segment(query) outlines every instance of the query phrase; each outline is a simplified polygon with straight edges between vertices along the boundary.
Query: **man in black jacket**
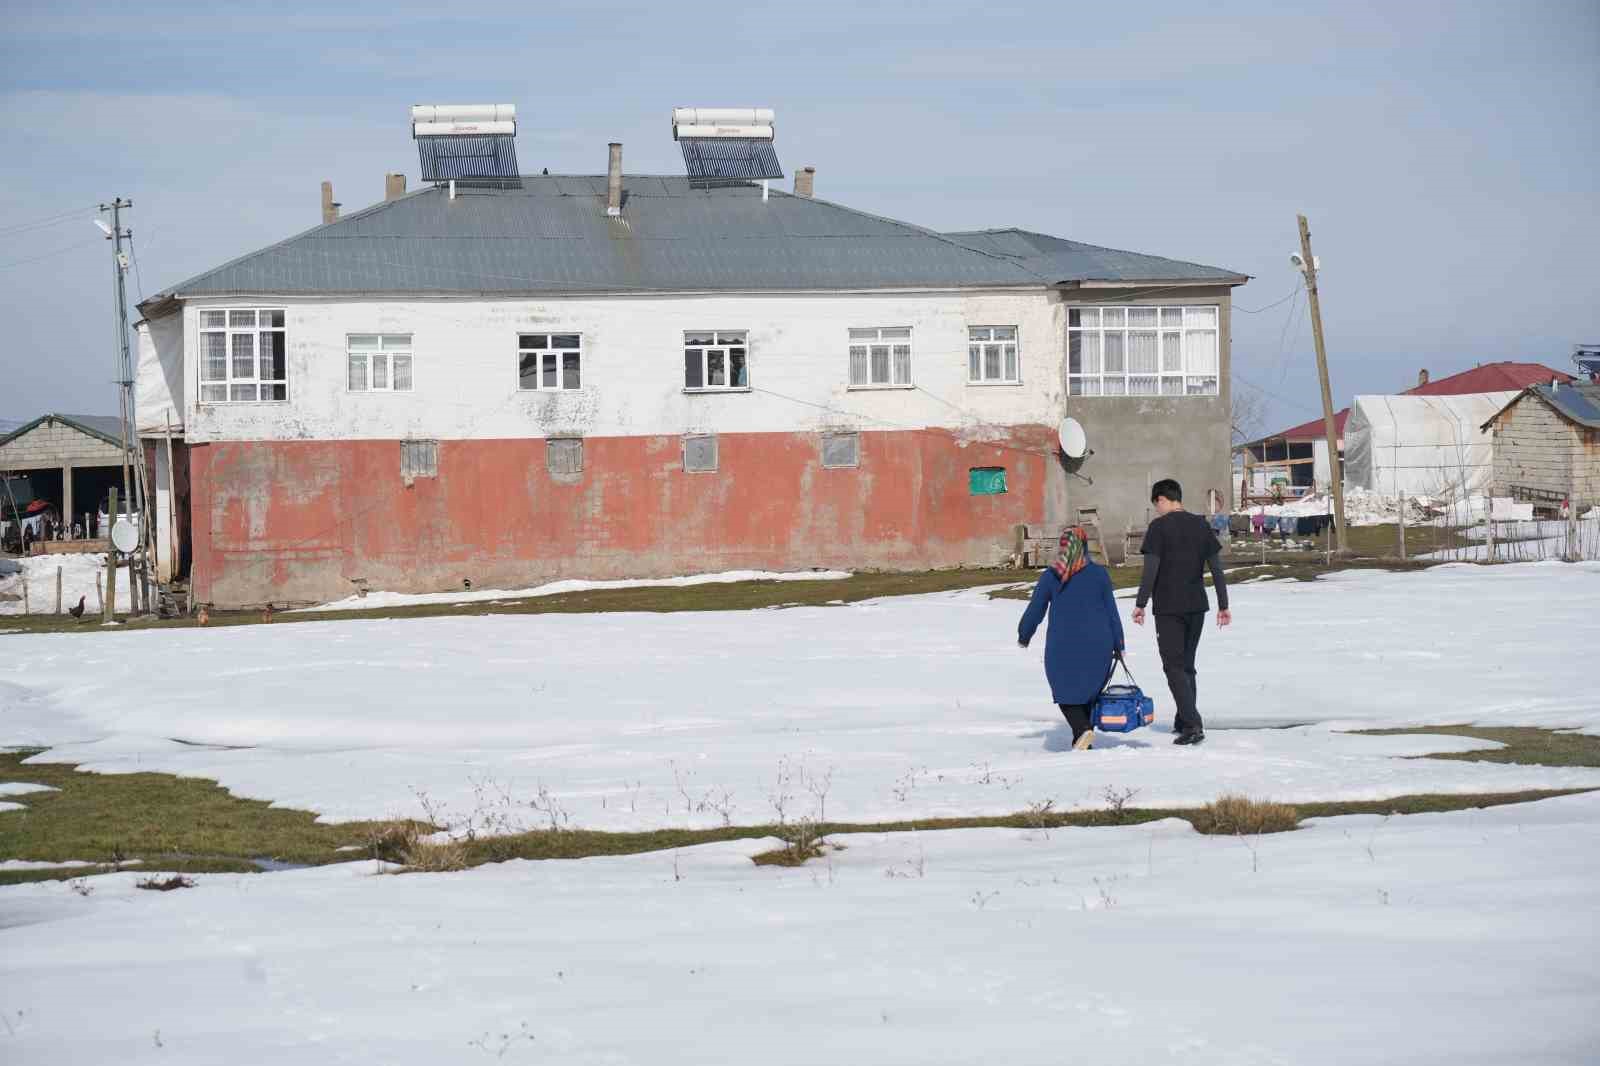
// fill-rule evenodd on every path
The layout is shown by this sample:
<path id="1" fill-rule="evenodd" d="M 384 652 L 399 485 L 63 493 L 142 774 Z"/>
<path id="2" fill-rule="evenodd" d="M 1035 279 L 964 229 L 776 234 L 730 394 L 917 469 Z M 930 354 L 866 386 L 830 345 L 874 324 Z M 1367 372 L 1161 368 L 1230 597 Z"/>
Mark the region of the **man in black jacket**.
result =
<path id="1" fill-rule="evenodd" d="M 1225 627 L 1232 621 L 1220 558 L 1221 545 L 1204 519 L 1183 509 L 1181 487 L 1175 480 L 1163 479 L 1152 487 L 1151 501 L 1159 515 L 1148 527 L 1141 549 L 1145 563 L 1132 621 L 1144 625 L 1146 604 L 1153 598 L 1158 647 L 1168 683 L 1176 705 L 1175 744 L 1194 745 L 1204 740 L 1203 723 L 1196 706 L 1197 695 L 1195 657 L 1209 603 L 1204 586 L 1204 570 L 1210 569 L 1218 598 L 1218 625 Z"/>

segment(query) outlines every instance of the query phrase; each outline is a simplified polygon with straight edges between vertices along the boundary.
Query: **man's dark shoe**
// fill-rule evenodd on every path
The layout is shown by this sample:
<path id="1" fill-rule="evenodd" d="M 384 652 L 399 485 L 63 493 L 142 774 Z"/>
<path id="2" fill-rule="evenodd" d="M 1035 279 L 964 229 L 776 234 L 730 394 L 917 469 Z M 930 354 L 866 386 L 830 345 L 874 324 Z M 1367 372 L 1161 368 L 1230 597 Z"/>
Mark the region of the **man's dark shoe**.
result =
<path id="1" fill-rule="evenodd" d="M 1180 732 L 1173 743 L 1177 745 L 1197 745 L 1204 741 L 1205 735 L 1202 730 L 1192 730 Z"/>

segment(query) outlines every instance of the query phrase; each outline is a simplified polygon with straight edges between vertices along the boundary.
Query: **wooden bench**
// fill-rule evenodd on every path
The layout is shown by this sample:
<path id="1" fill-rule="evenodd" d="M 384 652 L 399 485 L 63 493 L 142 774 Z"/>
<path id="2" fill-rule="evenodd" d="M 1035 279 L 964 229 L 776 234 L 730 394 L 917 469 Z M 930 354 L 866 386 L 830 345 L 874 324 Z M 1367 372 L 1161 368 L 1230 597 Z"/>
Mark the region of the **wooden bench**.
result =
<path id="1" fill-rule="evenodd" d="M 1041 568 L 1053 562 L 1059 553 L 1060 529 L 1046 526 L 1040 522 L 1014 526 L 1012 565 L 1018 568 Z M 1087 545 L 1089 557 L 1102 565 L 1109 565 L 1098 523 L 1079 520 L 1087 535 Z"/>

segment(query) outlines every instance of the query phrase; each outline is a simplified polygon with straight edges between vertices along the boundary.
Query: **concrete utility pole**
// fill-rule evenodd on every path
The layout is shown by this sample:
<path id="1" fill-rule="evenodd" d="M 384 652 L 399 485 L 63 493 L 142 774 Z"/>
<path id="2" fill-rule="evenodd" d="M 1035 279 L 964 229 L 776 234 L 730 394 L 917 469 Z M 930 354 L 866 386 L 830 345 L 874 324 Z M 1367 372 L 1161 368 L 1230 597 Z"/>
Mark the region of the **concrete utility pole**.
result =
<path id="1" fill-rule="evenodd" d="M 1306 216 L 1298 215 L 1298 223 L 1301 246 L 1301 265 L 1308 294 L 1319 373 L 1334 501 L 1336 539 L 1336 550 L 1342 553 L 1348 550 L 1344 500 L 1342 464 L 1339 457 L 1338 436 L 1330 386 L 1316 276 L 1316 261 L 1312 253 L 1309 228 Z"/>
<path id="2" fill-rule="evenodd" d="M 131 513 L 133 500 L 130 490 L 130 427 L 133 417 L 132 385 L 133 381 L 127 325 L 127 314 L 125 284 L 126 259 L 121 242 L 132 235 L 121 226 L 120 213 L 123 208 L 131 208 L 133 204 L 118 197 L 109 205 L 99 204 L 100 213 L 111 212 L 113 225 L 106 233 L 106 239 L 114 243 L 113 265 L 117 315 L 117 332 L 119 348 L 118 381 L 120 388 L 120 410 L 122 437 L 122 463 L 121 496 Z M 114 513 L 109 516 L 113 525 L 118 516 Z"/>
<path id="3" fill-rule="evenodd" d="M 129 260 L 123 249 L 123 240 L 131 240 L 132 233 L 121 226 L 121 210 L 133 206 L 133 202 L 117 197 L 109 205 L 101 204 L 99 210 L 112 215 L 112 225 L 106 232 L 106 239 L 113 242 L 113 261 L 117 314 L 117 333 L 119 349 L 118 376 L 121 399 L 120 410 L 122 433 L 122 500 L 128 514 L 137 516 L 141 544 L 146 541 L 149 529 L 141 475 L 136 486 L 130 475 L 137 433 L 134 393 L 134 380 L 129 340 L 125 278 Z M 137 611 L 140 607 L 140 590 L 134 577 L 137 567 L 130 562 L 130 605 Z M 110 519 L 114 527 L 118 517 L 114 506 Z"/>

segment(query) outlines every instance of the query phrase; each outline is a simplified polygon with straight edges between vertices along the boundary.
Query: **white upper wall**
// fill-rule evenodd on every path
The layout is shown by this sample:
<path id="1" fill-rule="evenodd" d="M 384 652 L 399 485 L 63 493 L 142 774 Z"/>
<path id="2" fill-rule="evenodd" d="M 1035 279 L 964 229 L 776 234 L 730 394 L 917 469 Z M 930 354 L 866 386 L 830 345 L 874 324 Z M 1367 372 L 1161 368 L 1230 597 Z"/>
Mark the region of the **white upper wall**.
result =
<path id="1" fill-rule="evenodd" d="M 191 441 L 314 439 L 487 439 L 571 435 L 603 436 L 943 427 L 981 432 L 982 425 L 1055 424 L 1063 412 L 1064 309 L 1053 289 L 919 293 L 604 296 L 543 299 L 223 299 L 190 301 L 179 314 L 157 321 L 141 333 L 140 390 L 155 406 L 171 353 L 181 346 L 186 436 Z M 225 307 L 285 309 L 289 402 L 198 405 L 200 310 Z M 684 391 L 683 332 L 708 329 L 748 330 L 751 391 L 699 395 Z M 849 389 L 850 328 L 911 327 L 913 388 Z M 379 333 L 412 335 L 414 388 L 409 392 L 351 392 L 347 380 L 347 336 Z M 518 336 L 527 332 L 578 333 L 582 338 L 582 390 L 540 393 L 519 389 Z M 1011 326 L 1019 328 L 1020 385 L 968 385 L 968 327 Z"/>

